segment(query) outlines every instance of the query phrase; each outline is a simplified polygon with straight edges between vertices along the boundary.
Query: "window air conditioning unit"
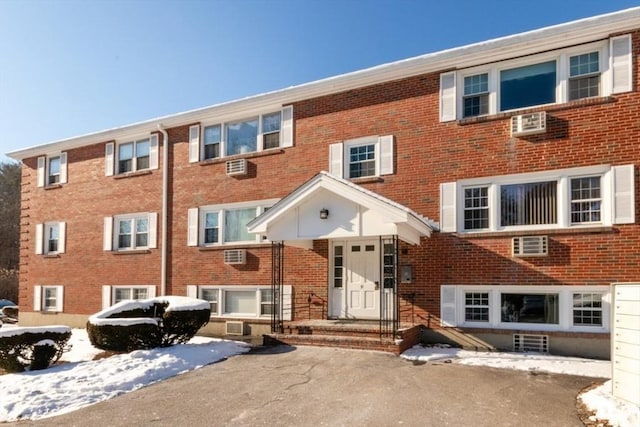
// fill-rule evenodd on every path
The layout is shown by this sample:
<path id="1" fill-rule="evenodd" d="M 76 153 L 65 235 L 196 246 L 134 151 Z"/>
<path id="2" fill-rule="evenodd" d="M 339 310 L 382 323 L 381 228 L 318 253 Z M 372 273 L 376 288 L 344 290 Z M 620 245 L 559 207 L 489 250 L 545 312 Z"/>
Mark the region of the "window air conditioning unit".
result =
<path id="1" fill-rule="evenodd" d="M 521 237 L 514 237 L 512 242 L 513 252 L 513 256 L 517 257 L 538 256 L 546 256 L 548 253 L 548 236 L 523 236 Z"/>
<path id="2" fill-rule="evenodd" d="M 226 162 L 226 176 L 241 176 L 247 174 L 247 163 L 246 159 L 236 159 L 234 160 L 230 160 Z"/>
<path id="3" fill-rule="evenodd" d="M 513 334 L 513 351 L 518 352 L 527 352 L 548 353 L 548 346 L 549 340 L 547 335 L 518 334 Z"/>
<path id="4" fill-rule="evenodd" d="M 538 112 L 514 116 L 511 117 L 511 132 L 512 136 L 518 136 L 538 134 L 546 132 L 546 114 L 544 111 Z"/>
<path id="5" fill-rule="evenodd" d="M 246 260 L 246 249 L 231 249 L 229 250 L 224 250 L 224 260 L 225 264 L 245 264 Z"/>
<path id="6" fill-rule="evenodd" d="M 244 335 L 244 322 L 242 321 L 226 321 L 225 326 L 225 334 L 228 335 L 236 335 L 240 336 Z"/>

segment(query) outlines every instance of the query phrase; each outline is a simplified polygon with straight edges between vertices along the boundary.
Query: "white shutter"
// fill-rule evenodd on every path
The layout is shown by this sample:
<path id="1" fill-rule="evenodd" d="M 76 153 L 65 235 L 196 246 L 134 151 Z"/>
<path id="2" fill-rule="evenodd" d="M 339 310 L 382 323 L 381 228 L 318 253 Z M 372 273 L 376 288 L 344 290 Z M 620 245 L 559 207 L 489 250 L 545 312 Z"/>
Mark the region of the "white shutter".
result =
<path id="1" fill-rule="evenodd" d="M 282 316 L 283 320 L 291 321 L 292 319 L 293 306 L 292 305 L 292 285 L 285 285 L 281 288 L 283 289 L 282 297 L 283 304 L 282 311 Z"/>
<path id="2" fill-rule="evenodd" d="M 35 235 L 35 254 L 39 254 L 38 255 L 43 253 L 44 243 L 44 224 L 36 224 Z"/>
<path id="3" fill-rule="evenodd" d="M 632 90 L 632 67 L 631 44 L 631 35 L 625 35 L 611 38 L 610 42 L 611 62 L 610 67 L 612 74 L 612 93 L 618 93 L 627 92 Z"/>
<path id="4" fill-rule="evenodd" d="M 200 150 L 200 125 L 193 125 L 189 127 L 189 162 L 191 163 L 198 162 L 200 159 L 199 148 Z"/>
<path id="5" fill-rule="evenodd" d="M 456 72 L 448 72 L 440 75 L 440 121 L 450 121 L 456 119 Z"/>
<path id="6" fill-rule="evenodd" d="M 442 183 L 440 186 L 440 232 L 455 232 L 457 227 L 456 210 L 456 185 L 455 181 L 450 183 Z"/>
<path id="7" fill-rule="evenodd" d="M 457 326 L 456 307 L 456 286 L 448 285 L 441 285 L 441 299 L 440 303 L 441 311 L 441 326 Z"/>
<path id="8" fill-rule="evenodd" d="M 380 175 L 394 174 L 394 135 L 388 135 L 379 137 L 380 157 Z"/>
<path id="9" fill-rule="evenodd" d="M 58 250 L 57 252 L 61 254 L 65 253 L 66 237 L 66 223 L 64 222 L 60 222 L 58 223 L 59 235 L 58 246 Z"/>
<path id="10" fill-rule="evenodd" d="M 34 292 L 33 305 L 34 311 L 41 311 L 41 305 L 42 287 L 40 286 L 34 286 Z"/>
<path id="11" fill-rule="evenodd" d="M 612 193 L 614 197 L 613 206 L 614 210 L 612 216 L 614 224 L 626 224 L 635 223 L 635 199 L 634 180 L 635 176 L 634 169 L 634 165 L 625 165 L 621 166 L 616 166 L 612 167 L 613 177 L 613 189 Z"/>
<path id="12" fill-rule="evenodd" d="M 104 310 L 110 307 L 111 305 L 111 301 L 112 295 L 111 290 L 111 286 L 105 285 L 103 286 L 102 287 L 102 309 Z"/>
<path id="13" fill-rule="evenodd" d="M 156 287 L 154 286 L 147 286 L 147 292 L 148 298 L 155 298 L 156 296 Z"/>
<path id="14" fill-rule="evenodd" d="M 64 302 L 64 290 L 63 286 L 56 286 L 56 311 L 59 312 L 63 312 Z"/>
<path id="15" fill-rule="evenodd" d="M 67 183 L 67 153 L 63 151 L 60 155 L 60 184 L 64 184 Z"/>
<path id="16" fill-rule="evenodd" d="M 282 109 L 281 135 L 281 147 L 289 147 L 293 146 L 293 106 L 287 106 Z"/>
<path id="17" fill-rule="evenodd" d="M 42 156 L 44 157 L 38 157 L 37 160 L 37 187 L 44 187 L 45 185 L 45 173 L 46 157 Z"/>
<path id="18" fill-rule="evenodd" d="M 157 248 L 157 219 L 158 215 L 155 211 L 154 213 L 148 213 L 148 248 Z"/>
<path id="19" fill-rule="evenodd" d="M 111 251 L 113 244 L 113 217 L 104 217 L 104 224 L 103 247 L 103 251 Z"/>
<path id="20" fill-rule="evenodd" d="M 187 246 L 198 246 L 198 220 L 199 212 L 198 208 L 188 208 L 188 231 Z"/>
<path id="21" fill-rule="evenodd" d="M 198 298 L 198 287 L 194 285 L 187 285 L 186 290 L 187 296 L 191 298 Z"/>
<path id="22" fill-rule="evenodd" d="M 153 170 L 158 169 L 159 165 L 159 144 L 158 135 L 158 133 L 151 134 L 150 139 L 149 162 L 149 168 Z"/>
<path id="23" fill-rule="evenodd" d="M 329 173 L 330 173 L 341 178 L 343 177 L 343 143 L 335 143 L 330 145 L 329 156 Z"/>
<path id="24" fill-rule="evenodd" d="M 105 176 L 112 176 L 114 173 L 114 151 L 115 147 L 113 142 L 105 144 Z"/>

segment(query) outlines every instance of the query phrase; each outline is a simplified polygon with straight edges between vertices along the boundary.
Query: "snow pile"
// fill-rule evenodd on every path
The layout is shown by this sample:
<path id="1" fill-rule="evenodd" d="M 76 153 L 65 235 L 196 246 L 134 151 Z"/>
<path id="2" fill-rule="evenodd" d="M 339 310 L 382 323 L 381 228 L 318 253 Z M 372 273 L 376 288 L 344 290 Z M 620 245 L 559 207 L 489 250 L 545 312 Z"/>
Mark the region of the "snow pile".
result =
<path id="1" fill-rule="evenodd" d="M 37 327 L 22 327 L 5 325 L 0 331 L 0 337 L 10 337 L 20 335 L 26 333 L 47 333 L 47 332 L 64 334 L 72 331 L 71 327 L 58 325 Z"/>
<path id="2" fill-rule="evenodd" d="M 169 312 L 205 310 L 210 309 L 210 302 L 203 300 L 189 297 L 179 296 L 163 296 L 144 300 L 125 300 L 118 303 L 89 317 L 89 322 L 94 325 L 128 326 L 135 324 L 158 324 L 158 320 L 152 317 L 139 317 L 135 318 L 125 317 L 118 317 L 119 314 L 126 312 L 151 310 L 155 304 L 166 304 L 167 306 L 163 312 Z"/>
<path id="3" fill-rule="evenodd" d="M 612 382 L 609 380 L 603 384 L 584 393 L 579 396 L 582 401 L 590 410 L 595 412 L 595 418 L 601 420 L 607 420 L 610 425 L 615 427 L 640 426 L 640 408 L 630 403 L 617 399 L 612 398 Z"/>

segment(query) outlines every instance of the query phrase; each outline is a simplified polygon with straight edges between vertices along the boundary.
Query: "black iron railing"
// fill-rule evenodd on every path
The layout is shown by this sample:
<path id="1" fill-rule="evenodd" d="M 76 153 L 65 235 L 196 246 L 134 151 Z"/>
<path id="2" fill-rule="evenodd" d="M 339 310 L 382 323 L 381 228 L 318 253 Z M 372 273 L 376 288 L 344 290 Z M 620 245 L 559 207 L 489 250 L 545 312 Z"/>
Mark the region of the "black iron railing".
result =
<path id="1" fill-rule="evenodd" d="M 380 237 L 381 259 L 380 265 L 381 269 L 380 275 L 381 279 L 381 283 L 379 287 L 380 295 L 380 338 L 394 338 L 399 328 L 399 303 L 397 291 L 398 263 L 398 240 L 396 236 L 386 238 Z"/>
<path id="2" fill-rule="evenodd" d="M 275 333 L 281 333 L 284 331 L 283 316 L 283 276 L 284 270 L 283 266 L 284 256 L 284 246 L 283 242 L 272 242 L 272 272 L 271 289 L 274 307 L 272 311 L 271 326 L 271 331 Z"/>

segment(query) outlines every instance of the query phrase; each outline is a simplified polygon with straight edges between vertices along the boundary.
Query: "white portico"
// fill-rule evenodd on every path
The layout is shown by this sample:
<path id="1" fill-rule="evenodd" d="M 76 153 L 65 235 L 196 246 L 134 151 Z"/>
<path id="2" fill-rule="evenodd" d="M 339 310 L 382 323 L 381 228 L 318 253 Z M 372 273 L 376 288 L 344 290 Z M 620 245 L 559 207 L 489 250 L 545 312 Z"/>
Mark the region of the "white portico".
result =
<path id="1" fill-rule="evenodd" d="M 271 241 L 311 249 L 314 240 L 329 239 L 329 277 L 328 290 L 329 302 L 328 315 L 332 318 L 375 319 L 397 317 L 395 312 L 397 265 L 397 239 L 418 245 L 422 236 L 429 237 L 436 226 L 429 220 L 402 205 L 351 182 L 325 172 L 320 172 L 248 224 L 248 231 L 262 235 Z"/>

